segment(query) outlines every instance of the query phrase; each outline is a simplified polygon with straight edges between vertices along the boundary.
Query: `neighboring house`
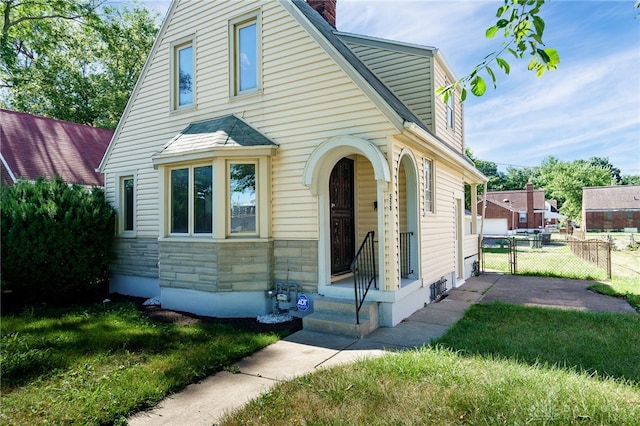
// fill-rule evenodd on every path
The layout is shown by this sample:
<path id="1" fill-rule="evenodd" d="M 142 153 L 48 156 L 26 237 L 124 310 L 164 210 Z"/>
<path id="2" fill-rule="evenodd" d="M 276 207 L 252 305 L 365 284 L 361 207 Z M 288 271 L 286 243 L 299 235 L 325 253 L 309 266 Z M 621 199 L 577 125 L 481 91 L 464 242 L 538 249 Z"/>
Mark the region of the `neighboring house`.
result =
<path id="1" fill-rule="evenodd" d="M 103 186 L 103 175 L 96 171 L 113 135 L 113 131 L 4 109 L 0 109 L 0 169 L 3 185 L 13 185 L 19 179 L 34 181 L 40 177 L 51 179 L 58 174 L 66 182 L 89 186 Z"/>
<path id="2" fill-rule="evenodd" d="M 582 206 L 582 222 L 581 226 L 584 231 L 620 231 L 629 230 L 636 233 L 640 228 L 640 185 L 621 185 L 619 186 L 595 187 L 587 187 L 583 188 Z"/>
<path id="3" fill-rule="evenodd" d="M 462 108 L 457 91 L 447 104 L 434 95 L 435 88 L 457 80 L 437 49 L 340 32 L 335 29 L 335 1 L 280 0 L 264 2 L 215 1 L 211 2 L 173 1 L 100 169 L 105 175 L 107 197 L 118 211 L 118 259 L 112 269 L 111 289 L 120 293 L 160 297 L 163 307 L 217 317 L 263 315 L 274 308 L 268 293 L 280 283 L 296 283 L 312 305 L 331 297 L 354 302 L 353 278 L 349 278 L 351 261 L 368 232 L 374 231 L 375 261 L 378 289 L 372 288 L 366 298 L 378 306 L 380 326 L 393 326 L 429 302 L 429 286 L 444 277 L 449 287 L 463 283 L 477 257 L 477 222 L 468 236 L 464 228 L 464 184 L 470 184 L 475 218 L 476 187 L 487 180 L 464 155 Z M 295 308 L 296 299 L 283 295 L 279 300 Z"/>
<path id="4" fill-rule="evenodd" d="M 503 235 L 511 231 L 535 231 L 544 229 L 546 225 L 556 224 L 558 220 L 565 217 L 557 213 L 556 200 L 546 201 L 544 190 L 534 190 L 533 184 L 528 183 L 525 190 L 499 191 L 489 191 L 486 195 L 486 206 L 484 213 L 483 233 L 489 235 Z M 479 201 L 478 206 L 478 212 L 483 213 L 483 201 Z"/>

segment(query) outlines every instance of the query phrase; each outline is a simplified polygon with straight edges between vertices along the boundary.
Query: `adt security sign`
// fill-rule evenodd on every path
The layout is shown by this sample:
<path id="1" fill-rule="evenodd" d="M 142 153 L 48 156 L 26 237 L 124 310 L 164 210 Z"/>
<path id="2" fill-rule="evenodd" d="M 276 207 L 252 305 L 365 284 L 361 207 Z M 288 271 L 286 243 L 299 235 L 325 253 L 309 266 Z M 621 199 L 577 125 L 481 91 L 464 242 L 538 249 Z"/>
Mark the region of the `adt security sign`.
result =
<path id="1" fill-rule="evenodd" d="M 299 311 L 304 311 L 308 310 L 309 306 L 309 300 L 306 295 L 302 294 L 300 294 L 297 300 L 297 307 Z"/>

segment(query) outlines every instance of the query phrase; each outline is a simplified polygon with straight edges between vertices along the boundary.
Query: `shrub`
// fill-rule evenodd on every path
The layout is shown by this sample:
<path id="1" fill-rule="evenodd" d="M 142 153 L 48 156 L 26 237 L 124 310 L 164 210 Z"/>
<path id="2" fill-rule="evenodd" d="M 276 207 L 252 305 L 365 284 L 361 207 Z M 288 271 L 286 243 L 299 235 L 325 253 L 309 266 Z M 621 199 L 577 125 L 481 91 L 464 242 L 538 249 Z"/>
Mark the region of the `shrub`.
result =
<path id="1" fill-rule="evenodd" d="M 0 190 L 1 228 L 2 247 L 1 252 L 1 267 L 3 292 L 10 290 L 12 303 L 48 303 L 57 304 L 83 302 L 104 294 L 108 283 L 107 268 L 112 251 L 115 214 L 113 208 L 107 203 L 102 189 L 95 187 L 90 190 L 78 185 L 70 185 L 57 177 L 51 181 L 40 179 L 35 182 L 19 181 L 12 187 L 4 187 Z"/>

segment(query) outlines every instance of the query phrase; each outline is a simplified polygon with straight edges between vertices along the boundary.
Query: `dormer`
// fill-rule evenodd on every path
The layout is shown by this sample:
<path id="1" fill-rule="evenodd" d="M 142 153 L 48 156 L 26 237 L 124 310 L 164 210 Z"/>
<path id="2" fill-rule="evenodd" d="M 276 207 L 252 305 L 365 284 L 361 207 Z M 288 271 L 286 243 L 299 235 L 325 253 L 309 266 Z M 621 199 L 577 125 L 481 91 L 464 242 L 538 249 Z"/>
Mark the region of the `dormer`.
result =
<path id="1" fill-rule="evenodd" d="M 459 92 L 455 93 L 446 104 L 435 92 L 437 88 L 454 82 L 456 79 L 437 48 L 393 41 L 343 32 L 336 32 L 336 36 L 388 87 L 398 99 L 404 103 L 434 134 L 454 147 L 462 153 L 464 149 L 463 140 L 463 121 L 462 106 L 459 102 Z"/>

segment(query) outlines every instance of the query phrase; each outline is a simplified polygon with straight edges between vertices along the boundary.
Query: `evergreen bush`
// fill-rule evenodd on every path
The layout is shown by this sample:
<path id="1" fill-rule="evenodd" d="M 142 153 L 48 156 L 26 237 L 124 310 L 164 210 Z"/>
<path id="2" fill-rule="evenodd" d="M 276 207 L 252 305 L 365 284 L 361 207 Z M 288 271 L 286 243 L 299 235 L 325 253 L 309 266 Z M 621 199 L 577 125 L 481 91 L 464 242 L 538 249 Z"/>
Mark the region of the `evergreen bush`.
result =
<path id="1" fill-rule="evenodd" d="M 1 266 L 2 288 L 6 296 L 10 292 L 12 303 L 30 304 L 34 303 L 67 304 L 85 302 L 107 294 L 108 286 L 108 264 L 111 259 L 114 231 L 115 212 L 105 199 L 104 191 L 97 187 L 90 189 L 77 185 L 69 185 L 57 176 L 54 180 L 39 179 L 35 182 L 19 181 L 12 187 L 7 186 L 0 189 L 1 231 Z"/>

